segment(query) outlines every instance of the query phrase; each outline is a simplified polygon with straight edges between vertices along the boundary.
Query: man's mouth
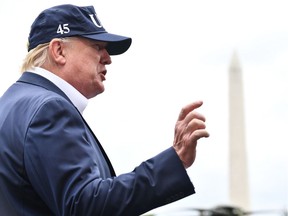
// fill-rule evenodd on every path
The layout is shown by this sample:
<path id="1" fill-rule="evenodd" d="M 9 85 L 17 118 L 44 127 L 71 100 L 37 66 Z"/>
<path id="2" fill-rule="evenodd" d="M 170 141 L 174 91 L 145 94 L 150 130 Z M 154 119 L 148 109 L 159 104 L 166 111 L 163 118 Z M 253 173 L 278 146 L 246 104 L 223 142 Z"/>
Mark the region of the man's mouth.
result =
<path id="1" fill-rule="evenodd" d="M 100 74 L 102 81 L 105 81 L 106 80 L 105 76 L 107 73 L 107 71 L 102 71 Z"/>

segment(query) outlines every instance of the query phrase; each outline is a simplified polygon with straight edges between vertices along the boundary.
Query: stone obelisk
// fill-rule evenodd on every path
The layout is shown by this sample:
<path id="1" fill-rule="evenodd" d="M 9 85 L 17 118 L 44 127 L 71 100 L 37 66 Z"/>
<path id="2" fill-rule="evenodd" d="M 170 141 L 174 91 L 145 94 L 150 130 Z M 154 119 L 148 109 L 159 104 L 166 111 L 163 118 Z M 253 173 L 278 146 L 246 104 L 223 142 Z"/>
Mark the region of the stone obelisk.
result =
<path id="1" fill-rule="evenodd" d="M 250 208 L 249 203 L 249 190 L 248 177 L 247 156 L 245 138 L 245 126 L 244 105 L 243 90 L 242 71 L 237 54 L 238 53 L 234 52 L 231 61 L 229 71 L 229 138 L 229 192 L 230 200 L 231 204 L 245 209 L 245 210 Z"/>

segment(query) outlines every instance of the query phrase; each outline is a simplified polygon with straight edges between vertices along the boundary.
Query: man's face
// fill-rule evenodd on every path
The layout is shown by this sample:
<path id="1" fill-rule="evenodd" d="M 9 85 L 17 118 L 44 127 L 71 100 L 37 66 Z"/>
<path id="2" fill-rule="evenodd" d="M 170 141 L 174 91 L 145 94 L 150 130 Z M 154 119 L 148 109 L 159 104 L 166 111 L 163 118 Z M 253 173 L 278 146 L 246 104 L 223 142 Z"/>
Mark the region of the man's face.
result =
<path id="1" fill-rule="evenodd" d="M 66 52 L 66 58 L 67 60 L 66 65 L 69 70 L 67 72 L 68 76 L 64 79 L 72 85 L 88 99 L 94 97 L 99 94 L 103 92 L 105 89 L 103 82 L 107 73 L 106 66 L 112 63 L 110 56 L 106 49 L 107 43 L 83 38 L 70 38 L 66 46 L 68 48 Z"/>

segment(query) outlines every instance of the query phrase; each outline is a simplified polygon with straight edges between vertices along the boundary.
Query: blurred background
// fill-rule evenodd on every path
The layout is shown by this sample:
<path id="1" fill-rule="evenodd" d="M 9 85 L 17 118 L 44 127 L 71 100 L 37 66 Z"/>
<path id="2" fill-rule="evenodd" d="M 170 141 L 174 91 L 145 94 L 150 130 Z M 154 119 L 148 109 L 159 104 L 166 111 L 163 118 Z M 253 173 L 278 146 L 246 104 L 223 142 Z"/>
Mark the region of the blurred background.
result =
<path id="1" fill-rule="evenodd" d="M 288 9 L 287 0 L 157 0 L 134 1 L 130 0 L 107 0 L 103 1 L 81 0 L 20 1 L 10 0 L 1 3 L 0 16 L 2 28 L 0 36 L 2 51 L 0 89 L 0 96 L 20 76 L 19 69 L 27 52 L 26 48 L 29 29 L 36 16 L 45 8 L 59 4 L 68 3 L 80 5 L 94 5 L 99 18 L 108 32 L 130 36 L 133 40 L 131 48 L 123 55 L 112 57 L 113 63 L 108 68 L 105 84 L 106 92 L 90 100 L 84 115 L 108 154 L 118 174 L 132 171 L 140 163 L 172 145 L 175 122 L 182 107 L 191 102 L 199 99 L 205 101 L 199 111 L 205 115 L 207 120 L 207 129 L 210 133 L 210 137 L 199 141 L 196 161 L 188 170 L 189 175 L 196 188 L 196 194 L 172 204 L 154 210 L 146 214 L 164 215 L 200 215 L 193 208 L 210 209 L 220 205 L 229 204 L 229 112 L 229 99 L 228 76 L 233 53 L 237 53 L 239 64 L 242 70 L 245 126 L 250 204 L 250 211 L 274 210 L 264 215 L 281 215 L 288 206 L 288 139 L 287 135 L 288 123 Z"/>

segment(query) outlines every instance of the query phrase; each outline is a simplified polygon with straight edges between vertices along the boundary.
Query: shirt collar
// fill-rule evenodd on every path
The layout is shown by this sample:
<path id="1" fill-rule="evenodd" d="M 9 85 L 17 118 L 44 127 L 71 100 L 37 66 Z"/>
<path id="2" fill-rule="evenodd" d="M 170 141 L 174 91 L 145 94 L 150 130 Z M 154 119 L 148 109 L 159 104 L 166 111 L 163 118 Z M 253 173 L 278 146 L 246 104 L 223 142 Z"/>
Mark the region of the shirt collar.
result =
<path id="1" fill-rule="evenodd" d="M 39 75 L 44 77 L 53 83 L 64 92 L 81 114 L 83 114 L 83 112 L 87 106 L 88 102 L 88 99 L 80 93 L 80 92 L 67 82 L 58 76 L 51 72 L 42 68 L 38 67 L 34 67 L 34 68 L 28 70 L 28 71 Z"/>

